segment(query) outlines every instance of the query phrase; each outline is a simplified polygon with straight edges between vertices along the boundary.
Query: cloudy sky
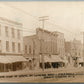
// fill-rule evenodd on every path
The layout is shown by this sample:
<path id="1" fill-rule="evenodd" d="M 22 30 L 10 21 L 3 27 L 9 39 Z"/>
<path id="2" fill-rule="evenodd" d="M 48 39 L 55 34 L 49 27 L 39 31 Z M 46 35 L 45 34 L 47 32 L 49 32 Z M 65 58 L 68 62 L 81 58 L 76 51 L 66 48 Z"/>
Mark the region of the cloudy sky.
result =
<path id="1" fill-rule="evenodd" d="M 43 22 L 39 21 L 39 17 L 44 16 L 48 16 L 48 20 L 45 21 L 45 26 L 44 28 L 50 31 L 59 31 L 64 33 L 66 41 L 67 40 L 73 40 L 71 39 L 76 38 L 82 40 L 82 33 L 84 30 L 84 2 L 73 2 L 73 1 L 71 2 L 67 1 L 69 2 L 60 2 L 56 1 L 50 2 L 36 2 L 30 1 L 28 2 L 0 2 L 0 17 L 6 17 L 8 19 L 13 20 L 19 22 L 21 22 L 23 25 L 24 35 L 23 33 L 24 37 L 26 35 L 31 35 L 35 34 L 35 29 L 39 27 L 42 27 L 42 23 Z"/>

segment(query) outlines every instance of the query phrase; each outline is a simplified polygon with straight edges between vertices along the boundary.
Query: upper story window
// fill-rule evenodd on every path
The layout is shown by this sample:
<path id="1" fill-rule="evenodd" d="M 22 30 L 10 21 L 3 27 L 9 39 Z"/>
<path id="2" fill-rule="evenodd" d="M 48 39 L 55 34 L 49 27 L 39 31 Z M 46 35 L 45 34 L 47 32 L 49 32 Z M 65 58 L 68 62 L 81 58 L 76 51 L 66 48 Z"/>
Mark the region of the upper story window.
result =
<path id="1" fill-rule="evenodd" d="M 17 36 L 19 40 L 20 38 L 20 30 L 18 28 L 17 32 Z"/>
<path id="2" fill-rule="evenodd" d="M 2 50 L 2 43 L 0 39 L 0 53 Z"/>
<path id="3" fill-rule="evenodd" d="M 14 39 L 15 36 L 15 32 L 13 27 L 12 29 L 12 36 Z"/>
<path id="4" fill-rule="evenodd" d="M 8 26 L 5 26 L 5 33 L 7 37 L 9 36 L 8 34 L 9 30 L 8 32 Z"/>
<path id="5" fill-rule="evenodd" d="M 12 42 L 12 51 L 15 52 L 15 42 Z"/>
<path id="6" fill-rule="evenodd" d="M 25 45 L 25 53 L 27 53 L 27 45 Z"/>
<path id="7" fill-rule="evenodd" d="M 21 46 L 19 42 L 18 44 L 18 52 L 22 51 L 21 50 Z"/>
<path id="8" fill-rule="evenodd" d="M 9 51 L 9 41 L 6 41 L 6 51 Z"/>
<path id="9" fill-rule="evenodd" d="M 0 36 L 1 34 L 1 24 L 0 26 Z"/>

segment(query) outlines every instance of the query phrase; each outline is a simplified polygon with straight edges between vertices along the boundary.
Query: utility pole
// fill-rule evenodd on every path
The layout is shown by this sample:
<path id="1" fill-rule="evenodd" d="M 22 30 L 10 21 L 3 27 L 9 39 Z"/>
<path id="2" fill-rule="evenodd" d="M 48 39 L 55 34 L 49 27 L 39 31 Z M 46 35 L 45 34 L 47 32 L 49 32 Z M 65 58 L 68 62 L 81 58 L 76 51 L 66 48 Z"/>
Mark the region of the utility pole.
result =
<path id="1" fill-rule="evenodd" d="M 42 21 L 42 27 L 43 31 L 42 32 L 41 45 L 41 52 L 42 56 L 41 54 L 42 64 L 42 66 L 43 72 L 45 67 L 44 62 L 44 38 L 43 33 L 44 35 L 44 29 L 45 21 L 48 20 L 48 16 L 41 16 L 43 17 L 39 17 L 39 21 Z"/>

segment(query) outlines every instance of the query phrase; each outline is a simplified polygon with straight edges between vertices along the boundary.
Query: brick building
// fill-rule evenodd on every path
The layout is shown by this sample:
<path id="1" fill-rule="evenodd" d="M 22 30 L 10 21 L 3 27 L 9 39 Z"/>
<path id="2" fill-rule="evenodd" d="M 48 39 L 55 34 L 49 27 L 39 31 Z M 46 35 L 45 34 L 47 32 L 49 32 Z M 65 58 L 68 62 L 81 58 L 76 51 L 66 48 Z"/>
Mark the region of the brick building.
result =
<path id="1" fill-rule="evenodd" d="M 42 46 L 40 46 L 40 53 L 42 53 L 43 52 L 44 54 L 59 54 L 57 53 L 57 34 L 54 34 L 54 33 L 47 30 L 43 30 L 39 28 L 36 30 L 37 37 L 39 40 L 40 41 L 40 45 L 42 45 Z M 43 51 L 41 51 L 41 48 Z M 44 44 L 42 45 L 42 43 Z M 43 41 L 43 42 L 42 42 Z M 42 46 L 43 46 L 43 47 Z M 42 47 L 42 48 L 41 47 Z"/>
<path id="2" fill-rule="evenodd" d="M 65 54 L 65 44 L 64 33 L 63 33 L 56 31 L 52 33 L 57 34 L 57 51 L 60 56 L 60 57 L 64 58 Z"/>
<path id="3" fill-rule="evenodd" d="M 29 60 L 28 67 L 29 65 L 29 69 L 33 69 L 34 67 L 38 67 L 39 61 L 40 57 L 39 59 L 40 47 L 40 43 L 36 35 L 31 35 L 33 36 L 25 36 L 23 39 L 24 43 L 23 41 L 24 48 L 23 46 L 24 50 L 24 57 Z"/>
<path id="4" fill-rule="evenodd" d="M 24 40 L 24 44 L 23 42 L 24 48 L 24 54 L 25 58 L 29 59 L 30 60 L 31 60 L 29 64 L 31 64 L 32 67 L 35 66 L 35 64 L 36 63 L 37 66 L 37 64 L 40 64 L 38 63 L 35 62 L 38 62 L 40 62 L 40 59 L 43 58 L 39 56 L 43 53 L 45 56 L 56 55 L 60 55 L 58 56 L 63 57 L 65 53 L 64 50 L 65 52 L 64 43 L 64 37 L 63 33 L 57 32 L 51 32 L 47 30 L 44 30 L 40 28 L 37 28 L 36 31 L 36 35 L 29 36 L 25 36 L 23 40 Z"/>

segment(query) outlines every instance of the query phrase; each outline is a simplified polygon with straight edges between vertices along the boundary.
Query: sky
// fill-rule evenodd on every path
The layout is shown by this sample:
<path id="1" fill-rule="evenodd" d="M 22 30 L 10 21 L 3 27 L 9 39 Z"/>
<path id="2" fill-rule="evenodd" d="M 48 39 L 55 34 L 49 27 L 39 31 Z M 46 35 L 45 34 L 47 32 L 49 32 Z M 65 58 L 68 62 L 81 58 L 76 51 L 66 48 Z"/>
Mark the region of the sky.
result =
<path id="1" fill-rule="evenodd" d="M 84 32 L 84 2 L 80 1 L 82 2 L 77 1 L 79 2 L 69 1 L 71 2 L 67 1 L 69 2 L 63 1 L 65 2 L 54 1 L 46 2 L 48 1 L 43 2 L 39 1 L 33 2 L 35 1 L 31 1 L 27 2 L 0 2 L 0 17 L 4 17 L 11 20 L 19 22 L 23 24 L 23 34 L 24 36 L 31 35 L 35 34 L 35 29 L 39 27 L 43 28 L 42 27 L 42 21 L 39 21 L 39 17 L 46 16 L 48 16 L 48 20 L 45 20 L 44 29 L 51 31 L 58 31 L 64 33 L 65 39 L 70 41 L 74 39 L 75 38 L 79 40 L 80 40 L 84 39 L 82 37 L 82 32 Z"/>

